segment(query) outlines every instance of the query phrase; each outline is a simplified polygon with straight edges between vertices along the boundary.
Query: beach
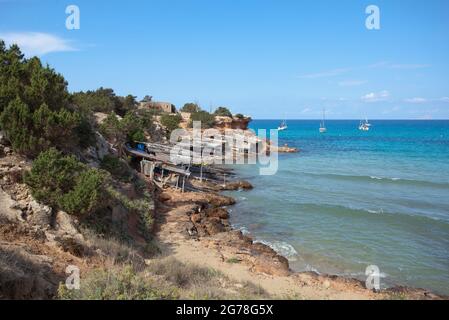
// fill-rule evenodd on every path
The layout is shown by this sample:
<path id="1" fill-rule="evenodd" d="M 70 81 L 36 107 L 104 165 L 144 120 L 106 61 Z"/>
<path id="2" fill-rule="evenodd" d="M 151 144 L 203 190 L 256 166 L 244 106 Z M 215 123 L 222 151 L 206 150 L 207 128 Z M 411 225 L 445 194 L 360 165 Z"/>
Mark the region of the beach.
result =
<path id="1" fill-rule="evenodd" d="M 257 241 L 250 235 L 245 234 L 229 225 L 229 211 L 231 216 L 240 214 L 232 209 L 235 199 L 216 193 L 225 186 L 216 185 L 216 190 L 211 190 L 213 183 L 204 183 L 205 189 L 201 192 L 190 192 L 180 193 L 169 187 L 157 195 L 156 214 L 155 238 L 163 256 L 171 256 L 185 263 L 196 263 L 220 271 L 232 279 L 243 282 L 247 281 L 257 285 L 273 297 L 280 299 L 416 299 L 437 299 L 442 298 L 428 290 L 397 286 L 375 292 L 366 288 L 365 282 L 353 277 L 322 274 L 315 272 L 295 272 L 287 259 L 276 251 L 270 246 Z M 195 183 L 196 188 L 201 189 L 201 183 Z M 245 194 L 246 191 L 240 189 L 239 193 Z M 230 184 L 235 183 L 239 180 L 233 180 Z"/>

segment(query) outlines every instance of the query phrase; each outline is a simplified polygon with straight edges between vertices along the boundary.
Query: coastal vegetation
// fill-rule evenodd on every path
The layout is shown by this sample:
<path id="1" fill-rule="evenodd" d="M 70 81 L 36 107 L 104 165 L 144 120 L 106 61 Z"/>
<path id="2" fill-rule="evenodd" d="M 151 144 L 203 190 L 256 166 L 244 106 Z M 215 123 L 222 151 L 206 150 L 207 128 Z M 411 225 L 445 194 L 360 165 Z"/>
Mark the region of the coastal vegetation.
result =
<path id="1" fill-rule="evenodd" d="M 118 117 L 113 110 L 100 126 L 100 131 L 108 140 L 113 142 L 113 144 L 118 146 L 128 141 L 146 141 L 145 131 L 152 131 L 151 115 L 140 116 L 134 111 L 128 111 L 123 118 Z"/>
<path id="2" fill-rule="evenodd" d="M 105 204 L 104 200 L 106 193 L 106 177 L 105 173 L 97 169 L 88 167 L 77 160 L 72 156 L 66 156 L 53 148 L 41 153 L 33 163 L 32 169 L 24 174 L 24 181 L 30 188 L 32 194 L 37 200 L 54 208 L 59 209 L 71 214 L 86 215 L 93 213 Z"/>
<path id="3" fill-rule="evenodd" d="M 181 112 L 194 113 L 200 111 L 201 109 L 198 104 L 194 103 L 186 103 L 180 110 Z"/>
<path id="4" fill-rule="evenodd" d="M 219 116 L 232 117 L 232 114 L 228 108 L 224 107 L 219 107 L 214 111 L 214 115 Z"/>
<path id="5" fill-rule="evenodd" d="M 78 290 L 68 290 L 62 283 L 58 289 L 58 298 L 65 300 L 69 299 L 94 300 L 140 300 L 171 299 L 198 299 L 202 300 L 217 299 L 265 299 L 270 296 L 260 287 L 248 282 L 242 284 L 236 283 L 217 270 L 207 268 L 194 264 L 186 264 L 172 258 L 154 260 L 145 268 L 139 268 L 129 263 L 119 263 L 108 269 L 101 268 L 90 271 L 84 278 L 82 287 Z M 239 293 L 229 289 L 236 285 L 240 288 Z M 222 285 L 228 283 L 227 287 Z"/>
<path id="6" fill-rule="evenodd" d="M 182 118 L 179 114 L 171 115 L 173 114 L 162 114 L 160 120 L 162 125 L 167 129 L 168 133 L 170 133 L 174 130 L 178 128 Z"/>
<path id="7" fill-rule="evenodd" d="M 128 112 L 135 109 L 137 106 L 136 96 L 130 95 L 122 97 L 115 94 L 113 89 L 101 87 L 94 91 L 76 92 L 71 95 L 71 102 L 76 106 L 78 110 L 84 113 L 97 112 L 109 113 L 114 112 L 123 117 Z"/>
<path id="8" fill-rule="evenodd" d="M 211 128 L 214 126 L 215 122 L 215 116 L 206 111 L 202 110 L 201 110 L 191 114 L 190 128 L 191 127 L 193 126 L 193 121 L 197 121 L 201 122 L 201 125 L 202 129 L 206 129 Z"/>
<path id="9" fill-rule="evenodd" d="M 70 106 L 70 95 L 67 90 L 67 83 L 63 77 L 48 66 L 44 67 L 38 58 L 25 59 L 18 46 L 14 45 L 6 49 L 4 42 L 0 40 L 0 127 L 6 135 L 15 151 L 34 158 L 42 151 L 54 146 L 67 151 L 85 144 L 91 132 L 86 126 L 87 121 L 82 114 L 74 111 Z"/>

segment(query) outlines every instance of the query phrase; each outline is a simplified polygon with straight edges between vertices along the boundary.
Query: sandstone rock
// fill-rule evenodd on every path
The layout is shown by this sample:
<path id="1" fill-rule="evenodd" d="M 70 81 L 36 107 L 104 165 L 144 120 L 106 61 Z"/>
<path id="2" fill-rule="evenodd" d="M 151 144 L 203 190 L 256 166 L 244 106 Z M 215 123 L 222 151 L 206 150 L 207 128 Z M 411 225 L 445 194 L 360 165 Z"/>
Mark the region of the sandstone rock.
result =
<path id="1" fill-rule="evenodd" d="M 226 229 L 224 225 L 221 222 L 219 218 L 209 218 L 204 224 L 207 231 L 209 235 L 212 235 L 226 231 Z"/>
<path id="2" fill-rule="evenodd" d="M 208 198 L 209 201 L 208 202 L 213 206 L 218 207 L 227 206 L 235 204 L 235 199 L 231 197 L 219 195 L 210 195 Z"/>
<path id="3" fill-rule="evenodd" d="M 10 195 L 3 191 L 3 190 L 0 186 L 0 217 L 4 218 L 9 221 L 19 221 L 23 220 L 22 217 L 22 212 L 18 207 L 17 202 L 13 200 L 10 196 Z"/>
<path id="4" fill-rule="evenodd" d="M 58 211 L 55 216 L 55 220 L 56 224 L 55 228 L 57 232 L 62 233 L 74 235 L 78 235 L 80 233 L 79 232 L 76 226 L 77 225 L 77 221 L 71 216 L 65 212 L 63 211 Z"/>
<path id="5" fill-rule="evenodd" d="M 205 210 L 204 213 L 207 217 L 224 219 L 228 219 L 229 217 L 228 211 L 222 208 L 211 208 Z"/>
<path id="6" fill-rule="evenodd" d="M 7 143 L 5 136 L 3 131 L 0 131 L 0 144 L 3 145 Z"/>
<path id="7" fill-rule="evenodd" d="M 85 248 L 83 244 L 79 239 L 70 235 L 65 235 L 59 238 L 55 238 L 59 246 L 65 251 L 70 253 L 75 256 L 80 257 L 82 257 L 85 253 Z"/>
<path id="8" fill-rule="evenodd" d="M 201 215 L 197 213 L 193 214 L 190 217 L 192 222 L 196 224 L 201 222 Z"/>
<path id="9" fill-rule="evenodd" d="M 109 144 L 106 140 L 99 132 L 95 132 L 96 138 L 94 146 L 89 146 L 82 152 L 82 156 L 91 166 L 98 167 L 100 163 L 104 156 L 115 152 L 112 149 Z"/>
<path id="10" fill-rule="evenodd" d="M 30 211 L 27 218 L 27 221 L 32 224 L 37 225 L 45 229 L 50 227 L 51 226 L 52 218 L 52 208 L 49 207 L 45 205 L 43 205 L 34 200 L 33 200 L 29 202 L 29 211 Z"/>
<path id="11" fill-rule="evenodd" d="M 287 258 L 277 255 L 278 256 L 269 257 L 265 255 L 261 255 L 256 257 L 254 264 L 253 271 L 267 274 L 271 275 L 284 276 L 289 276 L 290 272 Z"/>
<path id="12" fill-rule="evenodd" d="M 226 185 L 221 187 L 222 190 L 248 190 L 253 189 L 253 186 L 247 181 L 241 180 L 243 181 L 233 181 L 226 183 Z"/>
<path id="13" fill-rule="evenodd" d="M 189 236 L 194 237 L 192 236 L 197 236 L 198 234 L 198 233 L 197 229 L 193 223 L 189 222 L 188 221 L 185 225 L 186 230 Z"/>
<path id="14" fill-rule="evenodd" d="M 12 153 L 12 149 L 9 147 L 4 147 L 3 149 L 3 153 L 6 155 L 11 155 Z"/>
<path id="15" fill-rule="evenodd" d="M 9 244 L 0 244 L 0 299 L 48 299 L 53 298 L 56 292 L 59 281 L 64 280 L 52 271 L 52 259 L 47 256 L 34 254 L 28 251 L 28 249 L 21 245 Z"/>
<path id="16" fill-rule="evenodd" d="M 171 199 L 170 195 L 169 195 L 165 193 L 161 193 L 158 197 L 158 200 L 162 202 L 165 202 Z"/>

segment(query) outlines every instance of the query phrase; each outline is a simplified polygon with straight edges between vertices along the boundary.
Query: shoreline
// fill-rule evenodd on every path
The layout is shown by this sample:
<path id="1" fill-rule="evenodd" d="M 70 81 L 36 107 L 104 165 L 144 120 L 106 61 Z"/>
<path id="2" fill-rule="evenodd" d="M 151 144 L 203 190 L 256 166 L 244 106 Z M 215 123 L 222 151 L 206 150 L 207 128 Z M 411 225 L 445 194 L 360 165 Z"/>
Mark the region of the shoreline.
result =
<path id="1" fill-rule="evenodd" d="M 290 297 L 308 299 L 448 299 L 449 297 L 433 293 L 429 290 L 399 285 L 374 292 L 366 288 L 364 282 L 353 277 L 317 273 L 312 271 L 295 271 L 291 269 L 288 259 L 280 254 L 271 247 L 233 227 L 229 223 L 229 214 L 227 207 L 234 205 L 237 201 L 231 197 L 223 195 L 222 191 L 249 190 L 254 187 L 249 183 L 238 179 L 232 169 L 225 169 L 233 178 L 225 186 L 218 183 L 219 179 L 212 173 L 212 180 L 206 179 L 202 182 L 191 179 L 192 185 L 197 191 L 180 193 L 170 188 L 160 191 L 156 197 L 157 227 L 155 231 L 157 241 L 162 250 L 162 255 L 173 255 L 182 261 L 199 263 L 220 270 L 231 277 L 239 280 L 252 281 L 274 296 L 283 298 Z"/>

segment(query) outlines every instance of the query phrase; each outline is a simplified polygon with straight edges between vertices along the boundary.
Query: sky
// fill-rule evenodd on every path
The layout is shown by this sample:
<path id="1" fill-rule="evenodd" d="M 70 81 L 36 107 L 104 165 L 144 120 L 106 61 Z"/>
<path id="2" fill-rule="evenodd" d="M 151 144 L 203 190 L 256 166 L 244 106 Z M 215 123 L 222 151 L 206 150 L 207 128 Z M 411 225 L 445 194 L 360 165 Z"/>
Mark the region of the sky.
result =
<path id="1" fill-rule="evenodd" d="M 156 101 L 169 101 L 179 107 L 188 102 L 197 102 L 206 110 L 226 105 L 235 113 L 247 114 L 256 119 L 318 119 L 325 108 L 327 118 L 332 119 L 449 119 L 449 0 L 414 1 L 382 0 L 309 0 L 204 0 L 116 1 L 0 0 L 0 37 L 8 43 L 18 43 L 28 57 L 36 55 L 67 78 L 70 91 L 92 90 L 101 86 L 112 88 L 120 95 L 132 94 L 140 98 L 150 94 Z M 80 29 L 66 29 L 66 8 L 69 4 L 79 7 Z M 380 30 L 369 30 L 364 23 L 369 15 L 365 11 L 370 4 L 379 7 Z"/>

